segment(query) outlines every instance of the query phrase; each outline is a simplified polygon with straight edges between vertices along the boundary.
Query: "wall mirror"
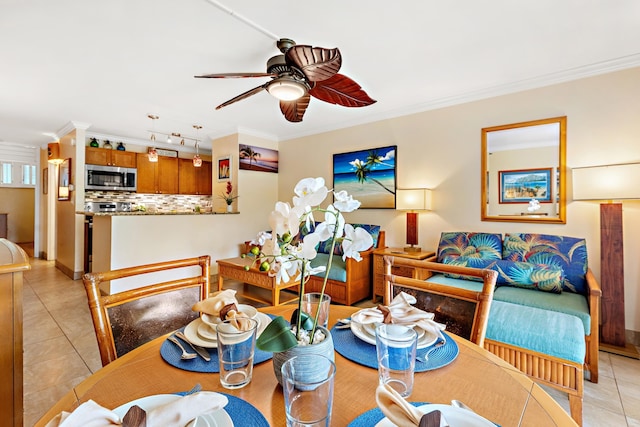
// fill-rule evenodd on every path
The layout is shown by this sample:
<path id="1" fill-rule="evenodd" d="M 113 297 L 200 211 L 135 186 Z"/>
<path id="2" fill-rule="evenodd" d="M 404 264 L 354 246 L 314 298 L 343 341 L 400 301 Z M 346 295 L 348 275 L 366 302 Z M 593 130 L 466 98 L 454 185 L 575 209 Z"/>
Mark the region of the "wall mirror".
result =
<path id="1" fill-rule="evenodd" d="M 58 201 L 66 201 L 70 200 L 70 188 L 71 166 L 71 159 L 65 159 L 59 166 L 58 174 Z"/>
<path id="2" fill-rule="evenodd" d="M 565 211 L 566 175 L 565 153 L 566 149 L 566 116 L 484 128 L 482 130 L 481 169 L 481 221 L 543 222 L 548 223 L 566 223 Z"/>

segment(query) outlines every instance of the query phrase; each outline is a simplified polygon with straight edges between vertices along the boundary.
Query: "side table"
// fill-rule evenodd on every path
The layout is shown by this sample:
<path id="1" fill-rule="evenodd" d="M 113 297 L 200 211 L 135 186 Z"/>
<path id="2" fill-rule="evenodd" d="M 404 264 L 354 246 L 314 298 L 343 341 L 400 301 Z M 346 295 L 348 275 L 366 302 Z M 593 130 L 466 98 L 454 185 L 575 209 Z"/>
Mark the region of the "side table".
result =
<path id="1" fill-rule="evenodd" d="M 385 293 L 384 286 L 384 275 L 385 271 L 384 266 L 384 255 L 390 255 L 396 257 L 418 260 L 422 260 L 436 255 L 434 251 L 412 252 L 406 252 L 401 248 L 383 248 L 373 251 L 373 295 L 372 299 L 375 304 L 378 296 L 383 298 Z M 392 273 L 394 274 L 407 277 L 414 277 L 415 269 L 404 267 L 393 267 Z"/>

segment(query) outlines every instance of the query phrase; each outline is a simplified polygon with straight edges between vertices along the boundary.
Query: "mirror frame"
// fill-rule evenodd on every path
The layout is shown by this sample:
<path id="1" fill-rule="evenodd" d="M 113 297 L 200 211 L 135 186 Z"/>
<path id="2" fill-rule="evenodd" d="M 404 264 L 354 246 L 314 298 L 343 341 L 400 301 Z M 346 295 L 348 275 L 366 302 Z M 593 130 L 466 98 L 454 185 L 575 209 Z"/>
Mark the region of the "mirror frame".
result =
<path id="1" fill-rule="evenodd" d="M 545 223 L 555 223 L 566 224 L 566 182 L 567 178 L 566 167 L 566 116 L 558 117 L 483 128 L 481 134 L 481 221 Z M 558 123 L 560 128 L 559 136 L 558 167 L 559 174 L 558 193 L 558 216 L 554 217 L 536 216 L 502 215 L 489 215 L 487 207 L 487 196 L 488 192 L 487 171 L 488 162 L 487 143 L 487 139 L 488 133 L 498 131 L 517 128 L 534 126 L 547 124 Z"/>

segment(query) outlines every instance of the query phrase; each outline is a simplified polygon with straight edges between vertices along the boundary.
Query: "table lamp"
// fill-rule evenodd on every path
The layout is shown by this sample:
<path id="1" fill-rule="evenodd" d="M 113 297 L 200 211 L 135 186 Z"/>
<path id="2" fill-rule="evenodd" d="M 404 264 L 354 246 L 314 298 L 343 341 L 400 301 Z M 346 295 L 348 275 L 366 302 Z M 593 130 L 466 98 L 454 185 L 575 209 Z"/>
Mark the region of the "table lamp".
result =
<path id="1" fill-rule="evenodd" d="M 404 252 L 421 252 L 421 248 L 415 246 L 418 242 L 418 213 L 415 211 L 424 210 L 431 210 L 431 190 L 422 188 L 416 189 L 397 189 L 396 194 L 396 210 L 406 210 L 406 242 L 409 246 L 404 248 Z"/>
<path id="2" fill-rule="evenodd" d="M 640 199 L 640 163 L 630 163 L 578 168 L 573 168 L 573 200 L 588 200 L 603 201 L 600 205 L 601 272 L 600 283 L 602 291 L 601 305 L 600 350 L 629 357 L 640 358 L 636 347 L 626 343 L 625 330 L 623 234 L 622 221 L 622 203 L 617 200 L 630 199 Z"/>

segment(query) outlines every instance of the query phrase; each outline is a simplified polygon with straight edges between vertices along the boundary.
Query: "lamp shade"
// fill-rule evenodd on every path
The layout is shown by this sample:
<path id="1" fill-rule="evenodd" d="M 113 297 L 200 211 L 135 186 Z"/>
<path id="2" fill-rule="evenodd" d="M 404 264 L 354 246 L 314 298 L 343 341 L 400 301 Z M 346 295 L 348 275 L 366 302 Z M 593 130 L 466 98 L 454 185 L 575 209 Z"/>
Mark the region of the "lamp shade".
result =
<path id="1" fill-rule="evenodd" d="M 396 194 L 396 210 L 431 210 L 431 190 L 427 189 L 397 189 Z"/>
<path id="2" fill-rule="evenodd" d="M 636 183 L 640 182 L 640 163 L 634 163 L 630 164 L 619 164 L 578 168 L 572 169 L 573 185 L 573 200 L 608 200 L 631 199 L 640 199 L 640 186 Z"/>

